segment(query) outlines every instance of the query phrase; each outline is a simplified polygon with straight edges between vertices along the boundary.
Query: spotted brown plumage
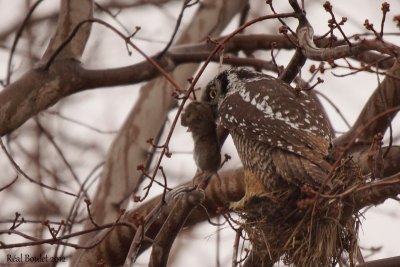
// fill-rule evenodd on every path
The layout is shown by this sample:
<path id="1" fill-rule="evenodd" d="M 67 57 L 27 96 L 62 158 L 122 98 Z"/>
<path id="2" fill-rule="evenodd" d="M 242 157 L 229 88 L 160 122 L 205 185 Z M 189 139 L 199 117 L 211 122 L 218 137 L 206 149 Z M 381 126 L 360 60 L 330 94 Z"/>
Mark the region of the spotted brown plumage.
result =
<path id="1" fill-rule="evenodd" d="M 192 134 L 194 145 L 194 151 L 193 153 L 196 164 L 199 169 L 207 174 L 213 174 L 217 173 L 221 163 L 220 147 L 216 131 L 215 119 L 211 109 L 207 104 L 195 101 L 190 103 L 183 112 L 181 118 L 181 125 L 188 127 Z"/>
<path id="2" fill-rule="evenodd" d="M 280 80 L 259 72 L 242 68 L 234 68 L 222 72 L 209 82 L 202 97 L 202 101 L 209 104 L 217 115 L 220 124 L 230 132 L 246 173 L 251 173 L 251 177 L 258 179 L 265 188 L 259 190 L 264 192 L 274 188 L 279 183 L 283 182 L 300 186 L 306 183 L 315 186 L 321 185 L 331 166 L 325 159 L 329 153 L 331 138 L 330 129 L 325 117 L 311 97 L 305 92 L 296 92 L 292 87 Z"/>

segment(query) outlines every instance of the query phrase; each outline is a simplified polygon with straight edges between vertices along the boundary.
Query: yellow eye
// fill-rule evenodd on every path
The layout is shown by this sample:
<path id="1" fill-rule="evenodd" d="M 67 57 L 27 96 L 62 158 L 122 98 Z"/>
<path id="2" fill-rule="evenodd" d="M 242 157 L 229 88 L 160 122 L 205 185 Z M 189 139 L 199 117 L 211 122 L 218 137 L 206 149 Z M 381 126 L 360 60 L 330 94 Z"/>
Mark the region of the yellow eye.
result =
<path id="1" fill-rule="evenodd" d="M 215 89 L 211 89 L 209 93 L 209 98 L 210 96 L 211 100 L 214 100 L 217 95 L 217 93 Z"/>

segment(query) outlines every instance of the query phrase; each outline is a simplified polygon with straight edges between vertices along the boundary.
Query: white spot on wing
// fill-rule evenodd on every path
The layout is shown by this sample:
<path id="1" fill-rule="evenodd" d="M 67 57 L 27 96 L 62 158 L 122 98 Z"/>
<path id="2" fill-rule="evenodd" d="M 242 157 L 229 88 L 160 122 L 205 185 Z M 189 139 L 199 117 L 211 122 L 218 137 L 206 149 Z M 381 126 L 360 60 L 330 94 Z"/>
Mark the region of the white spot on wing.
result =
<path id="1" fill-rule="evenodd" d="M 250 102 L 250 92 L 248 90 L 244 89 L 243 89 L 239 91 L 239 94 L 245 102 Z"/>

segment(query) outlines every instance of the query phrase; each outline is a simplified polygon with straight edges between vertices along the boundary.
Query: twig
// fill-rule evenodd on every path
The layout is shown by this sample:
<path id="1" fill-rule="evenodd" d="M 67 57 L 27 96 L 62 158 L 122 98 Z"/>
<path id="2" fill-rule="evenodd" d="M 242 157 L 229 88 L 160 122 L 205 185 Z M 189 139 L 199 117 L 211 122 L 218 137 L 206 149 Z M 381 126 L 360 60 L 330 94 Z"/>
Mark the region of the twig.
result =
<path id="1" fill-rule="evenodd" d="M 200 0 L 195 0 L 194 3 L 189 3 L 192 1 L 190 0 L 184 0 L 183 5 L 180 12 L 177 21 L 176 19 L 176 24 L 172 35 L 171 36 L 169 41 L 166 46 L 160 53 L 157 57 L 157 59 L 159 59 L 163 57 L 163 56 L 168 50 L 172 44 L 178 31 L 181 24 L 181 22 L 183 18 L 184 11 L 188 8 L 200 2 L 198 1 Z"/>
<path id="2" fill-rule="evenodd" d="M 383 112 L 387 109 L 380 103 L 383 95 L 388 107 L 392 108 L 400 105 L 399 99 L 398 95 L 399 95 L 400 82 L 399 78 L 400 68 L 399 62 L 396 61 L 389 72 L 388 71 L 385 78 L 382 82 L 381 85 L 377 87 L 371 96 L 352 127 L 348 132 L 334 140 L 335 145 L 343 145 L 348 143 L 357 132 L 358 138 L 357 143 L 370 143 L 374 134 L 378 132 L 385 133 L 388 127 L 388 120 L 379 120 L 372 124 L 364 133 L 356 131 L 377 114 Z M 395 115 L 395 113 L 387 116 L 392 119 Z"/>
<path id="3" fill-rule="evenodd" d="M 164 187 L 162 199 L 164 203 L 165 202 L 165 198 L 167 193 L 167 178 L 163 167 L 161 166 L 160 165 L 159 169 L 161 172 L 162 176 L 164 180 Z"/>
<path id="4" fill-rule="evenodd" d="M 15 161 L 6 148 L 2 140 L 2 138 L 0 138 L 0 145 L 3 151 L 6 155 L 9 160 L 17 172 L 27 179 L 29 181 L 35 184 L 50 190 L 59 192 L 75 197 L 77 197 L 77 195 L 64 190 L 58 189 L 54 187 L 47 185 L 39 181 L 37 181 L 33 179 L 24 172 Z"/>
<path id="5" fill-rule="evenodd" d="M 147 214 L 145 218 L 141 218 L 137 219 L 140 225 L 136 232 L 132 242 L 130 246 L 129 251 L 124 264 L 126 267 L 130 266 L 135 262 L 140 250 L 142 245 L 142 241 L 146 238 L 145 234 L 155 222 L 164 222 L 167 218 L 171 211 L 171 207 L 174 207 L 176 203 L 180 198 L 181 194 L 189 191 L 187 186 L 185 185 L 176 188 L 169 192 L 165 198 L 161 198 L 153 203 L 157 203 Z"/>
<path id="6" fill-rule="evenodd" d="M 0 230 L 0 235 L 5 234 L 14 234 L 22 236 L 30 240 L 34 240 L 31 242 L 25 242 L 10 244 L 0 243 L 0 249 L 8 249 L 12 248 L 34 246 L 44 244 L 55 244 L 55 243 L 72 247 L 78 249 L 88 249 L 92 248 L 96 246 L 105 239 L 110 232 L 116 227 L 121 226 L 129 227 L 130 228 L 135 228 L 130 224 L 119 221 L 120 217 L 116 222 L 107 224 L 97 227 L 85 230 L 62 236 L 57 237 L 56 239 L 52 238 L 46 239 L 40 239 L 33 237 L 27 235 L 15 230 Z M 90 245 L 86 246 L 81 246 L 74 244 L 61 241 L 63 240 L 89 233 L 99 231 L 104 229 L 109 229 L 109 231 L 104 235 L 102 239 L 97 241 Z"/>
<path id="7" fill-rule="evenodd" d="M 42 224 L 47 227 L 48 230 L 50 234 L 54 240 L 57 240 L 57 236 L 60 231 L 62 226 L 64 225 L 64 221 L 60 221 L 62 222 L 58 225 L 58 229 L 56 230 L 55 228 L 51 226 L 47 220 L 45 220 Z"/>
<path id="8" fill-rule="evenodd" d="M 279 22 L 288 30 L 295 36 L 297 34 L 280 18 L 278 18 Z M 269 5 L 271 10 L 274 13 L 272 14 L 277 14 L 273 6 L 273 1 L 271 0 L 267 0 L 266 3 L 267 4 Z"/>
<path id="9" fill-rule="evenodd" d="M 279 77 L 282 71 L 281 67 L 277 65 L 279 64 L 277 64 L 273 51 L 274 53 L 274 49 L 277 45 L 276 42 L 273 42 L 271 48 L 271 52 L 270 52 L 271 54 L 272 62 L 276 68 L 278 75 Z"/>
<path id="10" fill-rule="evenodd" d="M 28 21 L 32 15 L 34 11 L 39 5 L 43 0 L 37 0 L 30 9 L 28 13 L 25 17 L 21 25 L 18 29 L 15 36 L 11 49 L 10 54 L 8 61 L 7 68 L 7 73 L 6 78 L 5 85 L 8 85 L 10 81 L 11 73 L 11 65 L 13 56 L 19 40 L 25 27 L 26 26 Z"/>
<path id="11" fill-rule="evenodd" d="M 55 116 L 66 121 L 73 123 L 94 131 L 101 134 L 115 134 L 119 132 L 115 130 L 103 130 L 90 125 L 80 121 L 66 116 L 57 111 L 46 110 L 44 114 L 48 114 L 54 116 Z"/>
<path id="12" fill-rule="evenodd" d="M 331 22 L 333 22 L 333 23 L 340 32 L 345 40 L 349 46 L 350 47 L 352 46 L 351 42 L 350 42 L 340 26 L 341 25 L 343 25 L 347 20 L 347 18 L 342 18 L 342 20 L 339 24 L 337 21 L 334 14 L 332 8 L 333 10 L 332 6 L 329 1 L 326 1 L 323 6 L 327 12 L 331 15 Z M 331 27 L 332 32 L 333 31 L 333 27 Z"/>
<path id="13" fill-rule="evenodd" d="M 88 19 L 84 20 L 77 24 L 69 35 L 65 40 L 53 53 L 45 64 L 43 68 L 44 70 L 48 70 L 52 63 L 58 55 L 74 37 L 79 30 L 81 26 L 87 23 L 97 23 L 106 27 L 110 29 L 115 33 L 121 37 L 127 43 L 133 48 L 137 51 L 167 79 L 173 86 L 175 90 L 180 91 L 180 87 L 172 77 L 153 59 L 148 56 L 140 49 L 134 44 L 130 40 L 130 36 L 126 36 L 111 25 L 101 20 L 97 19 Z"/>
<path id="14" fill-rule="evenodd" d="M 54 139 L 54 138 L 40 122 L 38 116 L 37 118 L 36 116 L 35 121 L 39 129 L 46 137 L 52 145 L 56 151 L 59 155 L 61 159 L 64 163 L 67 168 L 70 172 L 73 178 L 81 188 L 82 184 L 80 181 L 78 176 L 73 169 L 70 163 L 69 163 L 60 147 L 56 142 Z M 86 190 L 83 190 L 84 193 L 87 197 L 87 193 Z"/>
<path id="15" fill-rule="evenodd" d="M 108 15 L 115 21 L 125 30 L 127 34 L 130 32 L 128 28 L 123 25 L 123 24 L 119 19 L 118 21 L 117 16 L 119 13 L 118 11 L 117 14 L 112 14 L 110 10 L 106 7 L 100 4 L 96 1 L 95 3 L 94 1 L 95 6 L 101 11 L 102 11 Z"/>
<path id="16" fill-rule="evenodd" d="M 334 102 L 327 97 L 327 96 L 322 93 L 318 91 L 316 91 L 316 94 L 319 95 L 327 101 L 338 114 L 349 129 L 351 126 L 347 119 L 345 118 L 343 114 Z"/>
<path id="17" fill-rule="evenodd" d="M 11 182 L 4 186 L 0 188 L 0 192 L 4 190 L 12 185 L 18 180 L 19 176 L 17 174 L 15 177 Z"/>
<path id="18" fill-rule="evenodd" d="M 33 224 L 42 224 L 43 222 L 43 220 L 32 220 L 23 218 L 23 220 L 21 219 L 14 220 L 16 219 L 10 220 L 11 219 L 6 220 L 2 220 L 1 219 L 0 224 L 12 223 L 16 222 L 19 223 L 23 221 L 23 222 Z M 52 221 L 48 220 L 49 224 L 59 225 L 62 223 L 59 221 Z M 68 225 L 68 224 L 64 222 L 64 225 Z"/>
<path id="19" fill-rule="evenodd" d="M 63 235 L 66 233 L 71 233 L 78 211 L 79 205 L 81 203 L 80 201 L 82 197 L 82 192 L 86 191 L 85 187 L 88 182 L 89 184 L 90 179 L 95 173 L 98 169 L 104 165 L 104 162 L 101 162 L 98 164 L 92 169 L 84 180 L 78 192 L 79 197 L 74 200 L 67 216 L 66 222 L 66 227 L 63 228 L 61 235 Z M 58 253 L 60 243 L 59 245 L 58 243 L 54 251 L 53 256 L 56 257 Z M 62 249 L 63 253 L 66 249 L 65 245 Z M 90 184 L 86 187 L 90 189 Z M 94 178 L 93 183 L 95 180 Z"/>
<path id="20" fill-rule="evenodd" d="M 383 14 L 381 24 L 380 37 L 383 38 L 383 33 L 384 27 L 386 16 L 386 15 L 390 10 L 390 4 L 386 2 L 384 2 L 383 4 L 382 2 L 382 5 L 381 9 Z"/>
<path id="21" fill-rule="evenodd" d="M 14 230 L 16 229 L 26 221 L 24 219 L 23 216 L 19 222 L 18 220 L 21 215 L 20 213 L 16 212 L 15 213 L 15 217 L 13 221 L 12 226 L 8 229 L 10 230 Z"/>
<path id="22" fill-rule="evenodd" d="M 317 85 L 322 83 L 325 81 L 319 77 L 317 77 L 317 80 L 314 85 L 304 88 L 298 86 L 300 85 L 296 85 L 296 88 L 294 89 L 301 91 L 310 91 L 314 89 Z"/>
<path id="23" fill-rule="evenodd" d="M 216 260 L 215 266 L 217 267 L 221 267 L 220 256 L 221 258 L 220 246 L 221 248 L 221 231 L 220 224 L 221 226 L 220 219 L 222 217 L 218 216 L 217 217 L 217 224 L 218 224 L 216 232 L 216 251 L 215 255 L 216 257 L 215 262 Z"/>
<path id="24" fill-rule="evenodd" d="M 88 215 L 91 222 L 95 227 L 99 227 L 99 226 L 94 220 L 90 209 L 91 201 L 89 199 L 85 199 L 84 202 L 85 202 Z"/>
<path id="25" fill-rule="evenodd" d="M 382 39 L 381 35 L 377 32 L 373 26 L 373 24 L 368 21 L 370 20 L 366 19 L 365 18 L 364 24 L 363 24 L 367 30 L 368 30 L 372 31 L 374 35 L 375 35 L 377 39 L 382 40 Z"/>
<path id="26" fill-rule="evenodd" d="M 238 256 L 239 244 L 241 236 L 243 229 L 241 226 L 240 228 L 236 230 L 235 240 L 233 246 L 232 264 L 232 267 L 237 267 L 238 263 Z"/>

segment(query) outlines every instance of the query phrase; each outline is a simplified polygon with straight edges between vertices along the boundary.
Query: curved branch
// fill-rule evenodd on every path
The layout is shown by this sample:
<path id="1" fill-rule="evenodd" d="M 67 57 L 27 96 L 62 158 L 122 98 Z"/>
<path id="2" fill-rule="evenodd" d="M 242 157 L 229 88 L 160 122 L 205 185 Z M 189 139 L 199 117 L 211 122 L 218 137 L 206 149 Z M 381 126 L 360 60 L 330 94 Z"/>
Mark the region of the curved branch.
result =
<path id="1" fill-rule="evenodd" d="M 400 173 L 374 181 L 369 183 L 358 190 L 350 197 L 354 202 L 354 210 L 352 207 L 352 213 L 357 212 L 363 208 L 373 205 L 378 205 L 383 203 L 387 199 L 396 197 L 400 192 Z"/>
<path id="2" fill-rule="evenodd" d="M 383 174 L 384 177 L 390 176 L 400 172 L 400 146 L 394 146 L 390 147 L 382 147 L 382 154 L 386 156 L 383 159 L 383 167 L 384 165 Z M 363 174 L 367 174 L 371 172 L 370 166 L 371 161 L 369 153 L 370 147 L 369 145 L 358 145 L 351 151 L 351 155 L 355 163 L 360 167 Z"/>
<path id="3" fill-rule="evenodd" d="M 379 40 L 362 40 L 356 43 L 351 46 L 347 45 L 343 45 L 330 48 L 319 48 L 314 44 L 313 37 L 313 31 L 312 27 L 308 25 L 305 25 L 297 30 L 297 34 L 299 45 L 302 49 L 303 55 L 310 59 L 321 61 L 326 61 L 340 58 L 356 56 L 364 52 L 372 50 L 395 57 L 400 56 L 400 47 L 390 43 Z"/>
<path id="4" fill-rule="evenodd" d="M 163 267 L 167 266 L 168 259 L 170 250 L 175 239 L 187 219 L 190 215 L 194 208 L 198 207 L 204 199 L 204 192 L 201 190 L 195 190 L 190 192 L 184 193 L 184 195 L 180 196 L 176 203 L 171 209 L 171 211 L 153 242 L 152 251 L 150 258 L 149 267 Z"/>
<path id="5" fill-rule="evenodd" d="M 205 190 L 205 199 L 202 206 L 195 209 L 187 219 L 185 225 L 187 227 L 206 220 L 217 215 L 217 211 L 219 207 L 223 207 L 227 208 L 230 202 L 234 202 L 240 200 L 244 195 L 244 182 L 242 169 L 236 169 L 219 173 L 221 184 L 216 177 L 213 177 Z M 136 232 L 125 228 L 117 228 L 97 246 L 88 250 L 80 251 L 79 259 L 74 266 L 95 266 L 101 256 L 109 264 L 122 265 L 125 260 L 129 248 Z M 136 225 L 140 225 L 143 219 L 154 210 L 154 208 L 162 202 L 162 194 L 136 208 L 127 212 L 122 220 L 124 222 Z M 148 239 L 154 239 L 159 232 L 167 217 L 170 214 L 172 206 L 170 209 L 164 209 L 145 234 Z M 104 233 L 100 233 L 85 244 L 89 247 L 90 243 L 95 243 L 103 238 Z M 141 245 L 139 254 L 151 246 L 151 242 L 144 240 Z M 191 181 L 181 186 L 191 186 Z M 120 248 L 117 250 L 108 249 L 111 247 Z"/>
<path id="6" fill-rule="evenodd" d="M 41 61 L 46 62 L 54 52 L 64 41 L 70 34 L 71 32 L 81 21 L 92 18 L 93 14 L 93 0 L 63 0 L 61 3 L 61 8 L 58 21 L 56 33 L 52 38 L 45 52 Z M 83 52 L 90 34 L 91 24 L 85 24 L 82 28 L 75 36 L 73 40 L 69 42 L 58 57 L 58 59 L 72 59 L 79 60 Z"/>

